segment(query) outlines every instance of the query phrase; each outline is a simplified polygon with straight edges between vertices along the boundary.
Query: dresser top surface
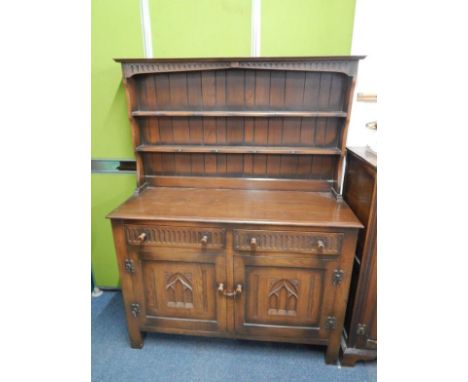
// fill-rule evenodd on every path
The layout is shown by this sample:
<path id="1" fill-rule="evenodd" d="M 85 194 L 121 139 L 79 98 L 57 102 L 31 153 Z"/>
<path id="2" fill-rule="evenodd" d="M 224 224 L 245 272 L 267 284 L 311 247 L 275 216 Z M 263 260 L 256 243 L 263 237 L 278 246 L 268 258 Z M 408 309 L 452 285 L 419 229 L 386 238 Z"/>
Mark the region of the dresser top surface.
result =
<path id="1" fill-rule="evenodd" d="M 377 153 L 375 153 L 368 148 L 366 147 L 348 147 L 347 150 L 349 152 L 353 155 L 361 160 L 362 160 L 369 164 L 372 168 L 376 169 L 377 167 Z"/>
<path id="2" fill-rule="evenodd" d="M 331 193 L 287 191 L 248 190 L 157 187 L 145 189 L 140 195 L 132 197 L 107 216 L 112 219 L 155 220 L 163 220 L 218 223 L 258 224 L 328 227 L 362 228 L 362 225 L 347 204 L 343 201 L 337 201 Z"/>
<path id="3" fill-rule="evenodd" d="M 292 60 L 297 61 L 328 61 L 332 60 L 339 61 L 357 61 L 365 58 L 365 55 L 357 55 L 353 56 L 349 55 L 350 56 L 275 56 L 267 57 L 269 56 L 255 57 L 198 57 L 192 58 L 188 57 L 182 58 L 115 58 L 114 61 L 121 63 L 154 63 L 177 62 L 202 62 L 213 61 L 220 62 L 224 61 L 228 62 L 233 61 L 257 61 L 261 62 L 266 61 L 288 61 Z"/>

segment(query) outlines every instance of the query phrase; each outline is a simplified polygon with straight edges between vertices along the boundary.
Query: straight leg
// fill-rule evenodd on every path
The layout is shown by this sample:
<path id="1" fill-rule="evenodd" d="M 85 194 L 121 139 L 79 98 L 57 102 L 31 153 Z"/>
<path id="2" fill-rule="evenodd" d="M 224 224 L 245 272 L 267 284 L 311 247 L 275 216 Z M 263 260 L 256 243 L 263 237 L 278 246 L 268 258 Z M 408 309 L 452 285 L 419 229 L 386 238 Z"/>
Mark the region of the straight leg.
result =
<path id="1" fill-rule="evenodd" d="M 340 341 L 335 341 L 334 338 L 331 338 L 326 351 L 325 362 L 328 364 L 336 364 L 338 360 L 340 348 Z"/>
<path id="2" fill-rule="evenodd" d="M 132 254 L 128 253 L 126 244 L 124 228 L 123 222 L 118 220 L 113 220 L 112 225 L 113 235 L 119 267 L 123 299 L 127 322 L 128 332 L 131 348 L 143 348 L 143 337 L 139 327 L 139 315 L 141 314 L 139 311 L 141 302 L 139 301 L 138 297 L 134 292 L 134 280 L 137 275 L 133 272 L 128 273 L 125 269 L 125 260 L 128 259 L 136 261 L 136 259 L 132 258 Z M 132 311 L 134 304 L 135 306 L 135 311 Z"/>
<path id="3" fill-rule="evenodd" d="M 144 343 L 143 338 L 143 334 L 136 325 L 132 325 L 128 324 L 128 331 L 130 342 L 131 347 L 136 349 L 140 349 L 143 347 Z"/>

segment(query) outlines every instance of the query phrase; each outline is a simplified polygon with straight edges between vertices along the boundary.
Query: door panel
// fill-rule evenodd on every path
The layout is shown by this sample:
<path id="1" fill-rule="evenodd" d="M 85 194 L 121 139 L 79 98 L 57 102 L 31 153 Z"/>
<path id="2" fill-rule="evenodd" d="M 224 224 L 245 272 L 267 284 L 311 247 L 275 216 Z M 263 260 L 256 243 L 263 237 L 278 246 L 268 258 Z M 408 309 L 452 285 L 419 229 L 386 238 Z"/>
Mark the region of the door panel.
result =
<path id="1" fill-rule="evenodd" d="M 216 320 L 215 268 L 213 264 L 192 264 L 179 262 L 159 261 L 143 262 L 144 292 L 145 292 L 146 314 L 152 316 L 180 317 L 198 319 Z"/>
<path id="2" fill-rule="evenodd" d="M 294 337 L 293 341 L 302 342 L 317 338 L 326 339 L 329 333 L 326 323 L 328 316 L 333 316 L 332 308 L 335 289 L 332 283 L 332 274 L 337 265 L 337 261 L 326 258 L 307 257 L 288 253 L 279 254 L 249 255 L 244 253 L 234 255 L 234 272 L 235 284 L 243 285 L 243 293 L 239 296 L 235 306 L 235 324 L 236 332 L 240 334 L 274 339 L 289 338 Z"/>
<path id="3" fill-rule="evenodd" d="M 139 265 L 134 283 L 142 310 L 140 325 L 144 328 L 149 327 L 156 328 L 170 332 L 182 331 L 187 332 L 200 330 L 216 332 L 225 331 L 226 325 L 226 308 L 225 301 L 217 292 L 217 286 L 225 280 L 225 256 L 219 252 L 194 250 L 178 248 L 146 248 L 134 250 Z"/>
<path id="4" fill-rule="evenodd" d="M 323 270 L 301 270 L 296 268 L 288 269 L 269 267 L 246 267 L 246 284 L 250 287 L 245 289 L 246 305 L 245 318 L 247 322 L 284 325 L 319 326 L 321 306 L 323 275 Z"/>

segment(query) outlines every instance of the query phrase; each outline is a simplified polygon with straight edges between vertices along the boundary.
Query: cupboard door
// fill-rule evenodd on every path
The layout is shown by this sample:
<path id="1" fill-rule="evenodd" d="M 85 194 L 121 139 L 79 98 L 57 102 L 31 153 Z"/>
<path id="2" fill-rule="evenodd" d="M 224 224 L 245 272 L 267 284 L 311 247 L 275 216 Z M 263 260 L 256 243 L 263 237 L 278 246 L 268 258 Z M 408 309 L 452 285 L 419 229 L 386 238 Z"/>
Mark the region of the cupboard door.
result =
<path id="1" fill-rule="evenodd" d="M 267 339 L 281 339 L 307 343 L 313 338 L 316 344 L 318 339 L 323 339 L 325 344 L 333 322 L 328 322 L 333 316 L 333 301 L 335 289 L 332 279 L 337 262 L 311 257 L 302 257 L 292 254 L 262 254 L 262 256 L 240 255 L 234 255 L 234 263 L 235 283 L 242 285 L 242 293 L 236 297 L 237 301 L 235 305 L 236 312 L 235 326 L 237 333 L 250 336 Z"/>
<path id="2" fill-rule="evenodd" d="M 217 292 L 217 286 L 225 280 L 225 260 L 224 255 L 209 251 L 195 251 L 188 249 L 160 248 L 140 249 L 137 254 L 139 267 L 135 280 L 135 286 L 138 291 L 143 312 L 140 323 L 143 329 L 173 332 L 188 333 L 201 330 L 211 332 L 225 331 L 225 302 Z"/>

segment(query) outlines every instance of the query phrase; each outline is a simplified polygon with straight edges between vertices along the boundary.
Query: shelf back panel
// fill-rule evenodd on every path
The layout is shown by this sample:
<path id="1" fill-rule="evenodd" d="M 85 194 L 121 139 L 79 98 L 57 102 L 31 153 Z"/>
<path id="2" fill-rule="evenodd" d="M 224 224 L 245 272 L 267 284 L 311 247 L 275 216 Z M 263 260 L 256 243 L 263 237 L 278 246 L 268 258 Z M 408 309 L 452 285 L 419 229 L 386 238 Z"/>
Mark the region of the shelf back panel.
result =
<path id="1" fill-rule="evenodd" d="M 140 111 L 165 110 L 197 111 L 204 110 L 227 110 L 260 111 L 264 110 L 305 111 L 345 111 L 345 100 L 348 87 L 348 78 L 344 73 L 323 72 L 250 70 L 238 69 L 222 70 L 144 74 L 135 76 L 135 83 L 137 99 L 135 105 Z"/>
<path id="2" fill-rule="evenodd" d="M 160 153 L 142 153 L 145 169 L 145 175 L 150 176 L 192 176 L 225 177 L 267 178 L 290 179 L 310 179 L 331 181 L 334 177 L 334 171 L 338 157 L 330 155 L 304 155 L 246 154 L 210 154 Z"/>
<path id="3" fill-rule="evenodd" d="M 244 117 L 152 117 L 150 118 L 141 118 L 137 120 L 141 134 L 141 144 L 152 145 L 164 144 L 183 145 L 265 146 L 279 147 L 284 146 L 313 147 L 338 148 L 340 143 L 341 129 L 345 121 L 341 118 L 298 118 L 258 117 L 252 118 Z"/>

